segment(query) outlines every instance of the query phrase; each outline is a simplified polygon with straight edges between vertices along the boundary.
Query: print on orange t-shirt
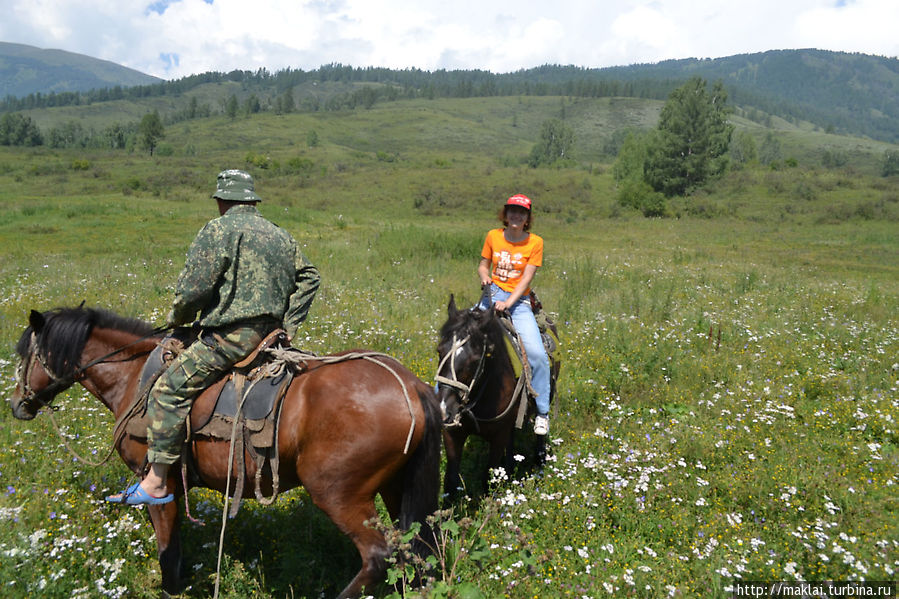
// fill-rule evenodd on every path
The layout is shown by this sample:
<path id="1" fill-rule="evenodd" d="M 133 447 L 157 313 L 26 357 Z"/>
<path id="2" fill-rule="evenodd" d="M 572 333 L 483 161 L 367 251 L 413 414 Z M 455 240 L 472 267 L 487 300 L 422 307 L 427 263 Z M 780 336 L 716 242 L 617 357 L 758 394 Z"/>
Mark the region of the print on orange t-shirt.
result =
<path id="1" fill-rule="evenodd" d="M 487 234 L 481 254 L 482 258 L 491 261 L 492 281 L 505 291 L 513 292 L 524 272 L 525 266 L 529 264 L 538 267 L 542 265 L 543 247 L 543 238 L 530 232 L 524 242 L 512 243 L 506 240 L 503 233 L 503 229 L 493 229 Z"/>

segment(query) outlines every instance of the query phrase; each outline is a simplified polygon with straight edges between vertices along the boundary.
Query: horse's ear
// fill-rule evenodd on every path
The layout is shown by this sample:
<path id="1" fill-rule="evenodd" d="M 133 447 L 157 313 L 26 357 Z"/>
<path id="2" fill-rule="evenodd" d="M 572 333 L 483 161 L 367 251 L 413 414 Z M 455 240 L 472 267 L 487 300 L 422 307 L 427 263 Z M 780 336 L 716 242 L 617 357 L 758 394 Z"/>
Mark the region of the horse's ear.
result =
<path id="1" fill-rule="evenodd" d="M 455 302 L 454 298 L 454 294 L 451 293 L 447 309 L 449 317 L 453 317 L 458 311 Z"/>
<path id="2" fill-rule="evenodd" d="M 39 332 L 43 327 L 45 323 L 45 319 L 41 313 L 35 310 L 31 310 L 29 317 L 29 322 L 34 332 Z"/>

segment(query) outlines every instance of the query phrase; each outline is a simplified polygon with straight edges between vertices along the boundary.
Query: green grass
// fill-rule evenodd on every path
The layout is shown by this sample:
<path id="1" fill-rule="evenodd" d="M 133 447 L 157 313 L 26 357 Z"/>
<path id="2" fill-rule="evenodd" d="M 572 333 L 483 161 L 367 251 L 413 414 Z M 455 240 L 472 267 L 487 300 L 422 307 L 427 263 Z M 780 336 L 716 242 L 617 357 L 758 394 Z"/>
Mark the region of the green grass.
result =
<path id="1" fill-rule="evenodd" d="M 460 593 L 472 582 L 487 597 L 581 596 L 724 597 L 737 574 L 744 580 L 891 580 L 899 568 L 896 487 L 899 482 L 899 365 L 899 202 L 894 181 L 873 176 L 880 153 L 872 147 L 847 169 L 824 170 L 817 161 L 816 134 L 794 131 L 800 167 L 775 171 L 751 165 L 672 205 L 675 218 L 647 220 L 616 206 L 609 165 L 595 150 L 584 151 L 576 168 L 531 170 L 521 166 L 544 117 L 560 110 L 560 98 L 492 98 L 395 103 L 367 111 L 197 120 L 167 129 L 173 156 L 0 148 L 0 395 L 12 392 L 16 366 L 12 349 L 31 310 L 85 302 L 161 324 L 189 241 L 216 210 L 209 196 L 220 168 L 245 166 L 256 176 L 264 214 L 294 233 L 323 275 L 323 287 L 295 344 L 319 353 L 362 346 L 394 354 L 427 381 L 434 375 L 436 338 L 451 292 L 462 306 L 477 301 L 476 263 L 482 240 L 503 198 L 516 191 L 536 199 L 536 231 L 546 239 L 547 257 L 536 282 L 540 297 L 561 324 L 563 366 L 552 426 L 553 459 L 543 473 L 504 482 L 491 495 L 457 505 L 453 519 L 464 524 L 449 546 L 466 542 L 478 550 L 460 558 L 448 587 Z M 0 409 L 0 595 L 12 597 L 159 596 L 158 567 L 146 512 L 107 506 L 101 497 L 120 488 L 129 472 L 116 460 L 97 468 L 75 462 L 45 414 L 23 423 Z M 336 595 L 358 567 L 354 549 L 300 489 L 266 509 L 249 500 L 227 527 L 222 596 L 313 597 Z M 217 494 L 195 489 L 190 508 L 207 526 L 185 524 L 187 597 L 211 596 L 221 507 Z M 98 457 L 108 450 L 113 418 L 79 386 L 58 397 L 55 417 L 77 452 Z M 649 119 L 628 101 L 565 102 L 576 131 L 604 135 L 614 118 Z M 474 493 L 483 446 L 475 441 L 466 461 L 467 484 Z M 245 163 L 249 154 L 272 158 L 265 169 Z M 319 133 L 320 146 L 306 147 L 308 130 Z M 594 134 L 582 146 L 601 147 Z"/>

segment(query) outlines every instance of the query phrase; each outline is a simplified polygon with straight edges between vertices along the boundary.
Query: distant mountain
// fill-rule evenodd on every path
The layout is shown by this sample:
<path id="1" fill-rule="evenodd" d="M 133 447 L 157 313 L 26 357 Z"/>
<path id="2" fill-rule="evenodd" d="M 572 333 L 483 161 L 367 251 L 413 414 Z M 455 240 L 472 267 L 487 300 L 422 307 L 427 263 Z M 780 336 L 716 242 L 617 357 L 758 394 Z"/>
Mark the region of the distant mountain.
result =
<path id="1" fill-rule="evenodd" d="M 0 98 L 8 96 L 22 97 L 34 93 L 48 94 L 66 92 L 82 92 L 96 89 L 119 86 L 126 87 L 158 83 L 163 80 L 111 62 L 61 50 L 36 48 L 28 45 L 0 42 Z"/>

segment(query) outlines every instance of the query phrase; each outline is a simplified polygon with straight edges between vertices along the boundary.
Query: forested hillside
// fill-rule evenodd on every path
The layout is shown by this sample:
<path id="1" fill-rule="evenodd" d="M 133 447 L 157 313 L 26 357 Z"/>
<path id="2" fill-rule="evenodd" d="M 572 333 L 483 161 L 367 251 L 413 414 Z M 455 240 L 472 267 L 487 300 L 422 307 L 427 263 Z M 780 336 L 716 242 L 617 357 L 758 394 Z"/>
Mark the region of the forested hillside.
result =
<path id="1" fill-rule="evenodd" d="M 712 60 L 693 59 L 661 62 L 655 65 L 639 65 L 611 70 L 608 74 L 624 80 L 668 80 L 697 75 L 712 81 L 721 79 L 728 90 L 732 103 L 748 111 L 771 114 L 792 120 L 807 120 L 827 130 L 865 136 L 891 142 L 899 141 L 899 59 L 810 49 L 791 51 L 781 50 L 755 54 L 747 54 Z"/>
<path id="2" fill-rule="evenodd" d="M 333 64 L 309 71 L 296 69 L 218 72 L 202 73 L 177 80 L 130 86 L 99 86 L 91 90 L 63 91 L 9 95 L 0 103 L 2 112 L 23 111 L 52 107 L 83 106 L 115 101 L 135 102 L 143 108 L 128 111 L 120 105 L 115 109 L 138 114 L 148 111 L 147 98 L 164 98 L 168 101 L 159 109 L 163 120 L 169 123 L 210 114 L 339 110 L 369 108 L 378 102 L 409 98 L 517 96 L 624 97 L 664 100 L 671 91 L 693 76 L 722 81 L 738 114 L 767 126 L 775 116 L 793 123 L 805 122 L 823 131 L 865 137 L 893 143 L 899 142 L 899 59 L 817 50 L 779 50 L 717 59 L 686 59 L 643 65 L 597 69 L 554 65 L 500 74 L 477 70 L 431 72 L 415 69 L 364 68 Z M 222 85 L 236 82 L 238 88 Z"/>

